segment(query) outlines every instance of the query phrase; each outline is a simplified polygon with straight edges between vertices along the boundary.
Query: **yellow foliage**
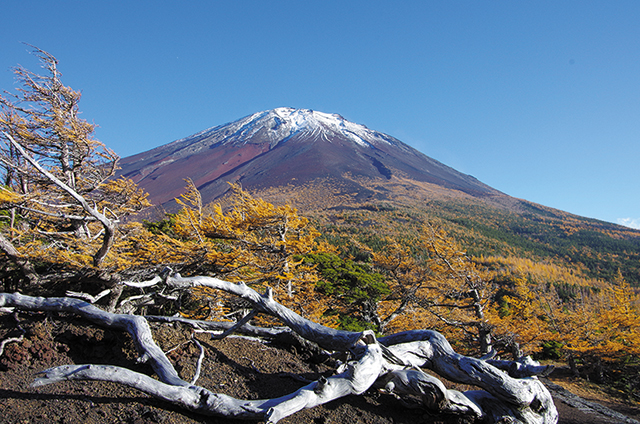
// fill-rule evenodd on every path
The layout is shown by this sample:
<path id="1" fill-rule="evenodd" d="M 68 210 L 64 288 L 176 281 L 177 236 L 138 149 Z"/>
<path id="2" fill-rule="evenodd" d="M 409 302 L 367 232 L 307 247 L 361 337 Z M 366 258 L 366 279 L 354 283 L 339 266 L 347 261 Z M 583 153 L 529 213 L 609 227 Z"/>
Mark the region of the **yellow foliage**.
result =
<path id="1" fill-rule="evenodd" d="M 403 244 L 387 239 L 388 245 L 383 251 L 373 253 L 373 261 L 377 268 L 385 271 L 391 294 L 378 303 L 378 312 L 387 331 L 398 331 L 419 328 L 428 328 L 437 329 L 447 334 L 454 334 L 459 338 L 469 338 L 479 343 L 482 350 L 488 349 L 488 334 L 491 325 L 484 311 L 491 299 L 494 289 L 490 283 L 475 266 L 456 242 L 442 230 L 432 225 L 424 225 L 419 238 Z"/>
<path id="2" fill-rule="evenodd" d="M 15 203 L 19 201 L 22 197 L 13 191 L 7 188 L 0 186 L 0 206 L 4 206 L 7 204 Z"/>
<path id="3" fill-rule="evenodd" d="M 640 312 L 636 305 L 638 297 L 627 283 L 624 282 L 616 286 L 610 286 L 597 295 L 588 308 L 577 308 L 568 314 L 574 329 L 567 334 L 566 343 L 568 350 L 578 356 L 583 356 L 599 358 L 606 360 L 615 360 L 625 356 L 640 354 Z"/>
<path id="4" fill-rule="evenodd" d="M 96 126 L 80 118 L 79 105 L 81 94 L 61 83 L 56 59 L 48 53 L 36 48 L 34 54 L 41 59 L 46 75 L 38 75 L 18 66 L 13 70 L 21 86 L 16 93 L 0 97 L 0 170 L 5 186 L 0 189 L 0 207 L 10 210 L 10 224 L 0 227 L 3 251 L 30 282 L 38 278 L 34 264 L 46 273 L 52 270 L 78 271 L 90 267 L 95 268 L 94 273 L 107 275 L 108 263 L 120 263 L 122 259 L 107 256 L 114 245 L 120 244 L 126 230 L 116 234 L 125 217 L 149 206 L 145 193 L 129 179 L 112 179 L 117 168 L 118 156 L 92 136 Z"/>
<path id="5" fill-rule="evenodd" d="M 322 316 L 330 302 L 314 289 L 318 277 L 314 268 L 304 264 L 300 255 L 329 248 L 328 244 L 315 241 L 320 234 L 309 224 L 307 219 L 298 215 L 297 210 L 289 205 L 277 206 L 252 196 L 237 185 L 232 185 L 230 207 L 225 210 L 220 203 L 203 206 L 200 194 L 193 181 L 187 180 L 186 192 L 177 201 L 182 206 L 171 227 L 176 236 L 141 232 L 134 240 L 136 257 L 155 264 L 172 265 L 183 272 L 213 275 L 228 281 L 243 282 L 261 291 L 270 286 L 280 301 L 295 311 L 320 322 L 335 325 L 335 320 Z M 230 299 L 220 298 L 218 306 L 211 309 L 210 314 L 218 318 L 229 314 Z"/>
<path id="6" fill-rule="evenodd" d="M 118 217 L 137 212 L 151 206 L 151 204 L 148 200 L 148 194 L 130 179 L 121 177 L 120 178 L 109 180 L 99 186 L 100 197 L 96 198 L 98 205 L 102 208 L 109 208 L 114 216 Z"/>
<path id="7" fill-rule="evenodd" d="M 629 355 L 640 354 L 640 312 L 638 308 L 638 296 L 620 275 L 615 285 L 586 278 L 574 270 L 570 271 L 552 263 L 541 263 L 525 258 L 483 258 L 481 262 L 494 268 L 494 277 L 507 276 L 513 285 L 510 294 L 501 298 L 502 304 L 494 303 L 489 310 L 497 334 L 510 334 L 519 342 L 526 354 L 540 351 L 544 342 L 554 341 L 564 347 L 564 352 L 568 355 L 597 360 L 613 361 Z"/>

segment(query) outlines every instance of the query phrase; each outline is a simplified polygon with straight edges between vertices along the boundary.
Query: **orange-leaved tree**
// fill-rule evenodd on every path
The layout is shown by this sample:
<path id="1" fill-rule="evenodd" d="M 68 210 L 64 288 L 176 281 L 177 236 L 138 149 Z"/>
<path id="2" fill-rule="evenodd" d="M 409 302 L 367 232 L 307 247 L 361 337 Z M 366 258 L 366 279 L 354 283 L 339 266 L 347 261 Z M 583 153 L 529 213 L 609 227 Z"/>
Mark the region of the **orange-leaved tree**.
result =
<path id="1" fill-rule="evenodd" d="M 551 358 L 568 360 L 577 374 L 580 364 L 584 374 L 601 379 L 605 369 L 625 363 L 640 354 L 640 298 L 619 273 L 614 283 L 584 278 L 577 269 L 569 271 L 556 264 L 539 262 L 518 258 L 486 258 L 485 263 L 492 263 L 495 269 L 502 268 L 495 276 L 496 280 L 501 280 L 502 290 L 505 294 L 489 309 L 495 333 L 505 335 L 511 334 L 526 354 L 534 353 Z"/>
<path id="2" fill-rule="evenodd" d="M 638 303 L 640 299 L 635 292 L 619 273 L 617 281 L 610 285 L 595 292 L 579 306 L 565 309 L 564 314 L 567 328 L 561 340 L 572 365 L 576 366 L 576 360 L 586 366 L 585 372 L 598 380 L 602 380 L 604 371 L 608 364 L 625 363 L 640 356 L 640 309 Z"/>
<path id="3" fill-rule="evenodd" d="M 314 289 L 318 274 L 314 266 L 304 262 L 303 257 L 308 253 L 330 250 L 327 245 L 318 241 L 319 234 L 309 223 L 307 218 L 298 215 L 297 210 L 289 205 L 277 206 L 253 196 L 236 184 L 231 186 L 226 208 L 220 203 L 203 205 L 200 193 L 194 182 L 187 178 L 186 192 L 176 201 L 183 207 L 177 214 L 170 216 L 170 222 L 163 231 L 156 231 L 157 235 L 140 234 L 136 250 L 139 256 L 152 263 L 169 265 L 184 273 L 209 275 L 235 282 L 243 282 L 256 288 L 272 288 L 282 303 L 312 317 L 328 322 L 320 317 L 329 304 L 323 296 Z"/>
<path id="4" fill-rule="evenodd" d="M 491 348 L 491 325 L 485 311 L 496 289 L 482 274 L 458 244 L 443 230 L 431 224 L 426 224 L 417 239 L 400 243 L 391 241 L 385 251 L 375 252 L 373 256 L 376 267 L 386 272 L 389 279 L 391 294 L 382 300 L 379 306 L 383 324 L 395 330 L 417 327 L 426 328 L 439 328 L 446 333 L 456 332 L 464 337 L 453 338 L 471 340 L 478 345 L 482 353 L 488 353 Z"/>
<path id="5" fill-rule="evenodd" d="M 597 318 L 597 323 L 594 331 L 586 332 L 582 339 L 573 343 L 572 350 L 582 353 L 589 354 L 595 351 L 601 358 L 613 360 L 630 355 L 637 357 L 640 353 L 640 311 L 638 307 L 638 297 L 630 286 L 626 282 L 616 286 L 612 286 L 604 291 L 597 301 L 597 306 L 594 312 Z"/>
<path id="6" fill-rule="evenodd" d="M 79 106 L 81 94 L 62 83 L 57 60 L 51 54 L 36 48 L 34 53 L 39 58 L 46 73 L 40 76 L 19 66 L 13 70 L 21 86 L 16 93 L 5 93 L 0 99 L 0 177 L 4 192 L 0 206 L 3 219 L 0 223 L 0 251 L 30 281 L 40 281 L 38 269 L 52 266 L 56 269 L 102 267 L 118 236 L 117 229 L 123 217 L 147 206 L 146 194 L 128 179 L 112 179 L 117 168 L 118 156 L 93 137 L 95 126 L 80 118 Z"/>

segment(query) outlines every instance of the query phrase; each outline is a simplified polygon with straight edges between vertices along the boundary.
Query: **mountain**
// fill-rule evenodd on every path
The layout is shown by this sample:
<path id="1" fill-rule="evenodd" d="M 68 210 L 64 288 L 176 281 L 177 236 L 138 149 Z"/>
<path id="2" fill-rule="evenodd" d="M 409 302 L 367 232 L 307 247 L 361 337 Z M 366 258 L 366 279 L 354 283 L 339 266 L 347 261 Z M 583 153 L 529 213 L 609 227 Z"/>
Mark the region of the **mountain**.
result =
<path id="1" fill-rule="evenodd" d="M 186 177 L 191 178 L 202 193 L 204 203 L 210 202 L 224 194 L 229 188 L 227 182 L 240 182 L 245 189 L 258 189 L 290 185 L 300 185 L 316 182 L 344 187 L 354 190 L 363 198 L 372 193 L 358 181 L 389 181 L 395 179 L 404 179 L 428 184 L 478 197 L 501 195 L 498 191 L 433 159 L 390 136 L 349 121 L 338 115 L 309 110 L 280 108 L 259 112 L 230 123 L 211 128 L 190 136 L 139 154 L 121 160 L 121 174 L 132 179 L 149 192 L 152 203 L 167 205 L 184 191 Z"/>
<path id="2" fill-rule="evenodd" d="M 387 231 L 412 233 L 425 222 L 436 221 L 462 242 L 467 251 L 476 255 L 498 254 L 557 261 L 586 270 L 591 277 L 613 281 L 619 271 L 633 286 L 640 286 L 640 231 L 597 220 L 582 217 L 506 195 L 425 155 L 394 138 L 348 121 L 339 115 L 299 109 L 280 108 L 257 113 L 227 124 L 215 127 L 142 153 L 122 159 L 120 174 L 132 179 L 149 192 L 151 201 L 169 211 L 178 209 L 174 199 L 185 191 L 185 178 L 191 178 L 201 193 L 204 205 L 218 199 L 229 190 L 229 182 L 240 182 L 245 189 L 274 204 L 290 203 L 337 237 L 358 238 L 365 243 L 374 243 Z"/>

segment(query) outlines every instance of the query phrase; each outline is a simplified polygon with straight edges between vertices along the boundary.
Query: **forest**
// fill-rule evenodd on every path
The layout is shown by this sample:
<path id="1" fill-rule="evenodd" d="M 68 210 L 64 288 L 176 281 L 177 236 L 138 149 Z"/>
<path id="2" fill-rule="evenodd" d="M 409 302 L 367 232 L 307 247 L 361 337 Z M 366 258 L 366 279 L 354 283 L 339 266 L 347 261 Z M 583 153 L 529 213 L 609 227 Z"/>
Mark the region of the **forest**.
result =
<path id="1" fill-rule="evenodd" d="M 0 305 L 5 313 L 33 310 L 77 314 L 98 325 L 115 326 L 130 333 L 142 357 L 151 362 L 159 380 L 106 367 L 50 369 L 38 380 L 40 385 L 75 379 L 105 379 L 126 384 L 202 413 L 274 422 L 301 409 L 373 388 L 414 396 L 423 408 L 495 423 L 507 416 L 522 422 L 557 422 L 557 414 L 538 379 L 522 378 L 548 373 L 554 364 L 567 364 L 575 375 L 608 385 L 621 396 L 635 397 L 639 386 L 640 312 L 638 298 L 638 238 L 623 237 L 621 227 L 605 231 L 570 216 L 558 217 L 551 211 L 518 215 L 457 202 L 412 204 L 366 203 L 304 214 L 288 203 L 273 204 L 233 183 L 226 198 L 205 205 L 194 182 L 186 178 L 184 194 L 176 200 L 180 210 L 154 219 L 140 219 L 138 213 L 151 208 L 144 192 L 131 180 L 115 177 L 119 156 L 93 137 L 95 126 L 79 118 L 80 93 L 62 84 L 55 57 L 36 48 L 46 74 L 41 76 L 18 66 L 14 71 L 22 89 L 0 97 L 0 178 Z M 330 379 L 319 379 L 284 399 L 251 402 L 226 398 L 182 380 L 152 340 L 148 322 L 181 321 L 197 328 L 215 328 L 223 338 L 231 334 L 286 334 L 303 348 L 351 355 Z M 453 391 L 425 372 L 426 367 L 448 379 L 472 384 L 483 390 Z M 22 336 L 6 337 L 0 343 L 0 358 L 20 346 Z"/>

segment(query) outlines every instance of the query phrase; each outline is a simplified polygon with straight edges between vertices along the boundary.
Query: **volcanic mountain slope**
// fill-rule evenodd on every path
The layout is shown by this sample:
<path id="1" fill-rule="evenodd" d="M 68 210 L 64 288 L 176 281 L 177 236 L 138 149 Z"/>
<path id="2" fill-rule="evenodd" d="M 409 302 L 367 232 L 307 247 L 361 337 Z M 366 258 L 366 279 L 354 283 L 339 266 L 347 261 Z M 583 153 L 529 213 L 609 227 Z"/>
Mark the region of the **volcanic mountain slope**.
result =
<path id="1" fill-rule="evenodd" d="M 640 232 L 609 223 L 577 216 L 506 195 L 421 153 L 392 137 L 348 121 L 340 116 L 315 111 L 281 108 L 257 113 L 228 124 L 218 126 L 122 160 L 121 174 L 131 178 L 150 193 L 150 201 L 172 212 L 178 208 L 173 200 L 185 192 L 185 178 L 191 178 L 201 193 L 204 205 L 217 200 L 229 190 L 229 182 L 240 182 L 243 188 L 273 204 L 288 203 L 321 222 L 334 224 L 345 218 L 353 228 L 345 230 L 348 234 L 369 229 L 377 236 L 385 220 L 403 225 L 402 231 L 410 231 L 411 216 L 419 217 L 416 225 L 436 218 L 461 239 L 469 251 L 478 254 L 517 252 L 524 257 L 563 258 L 588 270 L 592 277 L 614 279 L 619 269 L 632 285 L 640 285 Z M 148 212 L 151 219 L 161 218 L 153 216 L 156 210 Z M 341 216 L 353 210 L 354 216 Z"/>
<path id="2" fill-rule="evenodd" d="M 132 179 L 149 192 L 152 203 L 166 205 L 183 192 L 186 178 L 191 178 L 201 192 L 205 204 L 223 195 L 229 188 L 228 182 L 240 182 L 245 189 L 251 190 L 290 185 L 298 186 L 315 181 L 331 182 L 341 186 L 348 185 L 351 191 L 368 191 L 355 181 L 362 180 L 385 182 L 397 178 L 425 183 L 476 197 L 502 195 L 498 191 L 427 156 L 394 138 L 348 121 L 339 115 L 291 108 L 279 108 L 254 114 L 234 122 L 215 127 L 137 155 L 125 158 L 121 162 L 121 174 Z"/>

